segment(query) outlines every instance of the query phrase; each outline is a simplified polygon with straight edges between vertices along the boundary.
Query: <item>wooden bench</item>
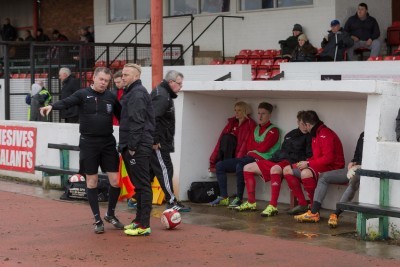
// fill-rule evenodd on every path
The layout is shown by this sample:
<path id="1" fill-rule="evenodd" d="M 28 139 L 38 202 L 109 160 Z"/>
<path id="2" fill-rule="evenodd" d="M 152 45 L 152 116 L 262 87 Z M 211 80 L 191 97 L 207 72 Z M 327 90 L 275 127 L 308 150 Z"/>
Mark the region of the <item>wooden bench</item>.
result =
<path id="1" fill-rule="evenodd" d="M 388 239 L 389 227 L 389 222 L 388 217 L 395 217 L 400 218 L 400 208 L 394 207 L 389 207 L 389 180 L 400 180 L 400 173 L 396 173 L 385 171 L 378 171 L 372 170 L 360 169 L 356 172 L 361 176 L 373 177 L 379 179 L 380 179 L 379 204 L 375 204 L 356 202 L 341 202 L 337 203 L 337 209 L 346 210 L 351 211 L 358 212 L 357 219 L 357 231 L 362 239 L 365 240 L 367 235 L 366 222 L 368 219 L 375 218 L 379 218 L 379 233 L 382 239 Z"/>
<path id="2" fill-rule="evenodd" d="M 68 179 L 68 175 L 71 175 L 79 173 L 79 169 L 72 169 L 69 167 L 70 159 L 69 154 L 70 156 L 70 151 L 78 151 L 80 150 L 78 146 L 71 145 L 65 144 L 55 144 L 49 143 L 47 148 L 58 149 L 60 154 L 60 167 L 41 165 L 35 166 L 35 170 L 42 172 L 42 187 L 47 190 L 50 186 L 49 177 L 52 176 L 61 176 L 61 187 L 64 187 L 67 183 Z M 107 175 L 101 172 L 98 177 L 107 179 Z"/>

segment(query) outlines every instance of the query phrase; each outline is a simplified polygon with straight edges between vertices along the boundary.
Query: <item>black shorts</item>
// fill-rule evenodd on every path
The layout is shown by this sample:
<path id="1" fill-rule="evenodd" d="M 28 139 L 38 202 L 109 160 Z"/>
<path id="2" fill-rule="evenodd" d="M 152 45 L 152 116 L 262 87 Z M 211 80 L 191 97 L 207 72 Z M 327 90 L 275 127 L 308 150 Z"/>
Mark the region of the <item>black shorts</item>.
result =
<path id="1" fill-rule="evenodd" d="M 90 175 L 97 174 L 100 165 L 102 172 L 118 172 L 119 164 L 119 157 L 118 153 L 116 149 L 116 141 L 113 135 L 105 137 L 90 137 L 81 135 L 79 144 L 80 150 L 80 166 L 84 173 Z"/>

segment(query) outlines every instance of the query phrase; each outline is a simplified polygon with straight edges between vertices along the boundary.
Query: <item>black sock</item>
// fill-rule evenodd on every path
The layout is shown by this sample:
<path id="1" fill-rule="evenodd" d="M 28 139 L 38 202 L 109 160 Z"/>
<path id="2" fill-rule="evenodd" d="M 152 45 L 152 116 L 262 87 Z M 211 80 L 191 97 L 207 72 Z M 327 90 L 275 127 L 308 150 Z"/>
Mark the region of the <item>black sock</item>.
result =
<path id="1" fill-rule="evenodd" d="M 335 213 L 337 216 L 338 218 L 339 216 L 343 211 L 344 210 L 337 209 L 335 212 Z"/>
<path id="2" fill-rule="evenodd" d="M 316 201 L 315 200 L 312 204 L 311 212 L 314 214 L 318 213 L 320 211 L 321 207 L 321 203 L 320 203 Z"/>
<path id="3" fill-rule="evenodd" d="M 98 192 L 97 188 L 88 188 L 87 191 L 87 197 L 93 214 L 96 222 L 99 221 L 101 221 L 100 210 L 99 212 L 98 196 Z"/>
<path id="4" fill-rule="evenodd" d="M 110 216 L 114 216 L 115 214 L 115 209 L 120 193 L 120 189 L 121 188 L 117 187 L 110 186 L 109 189 L 109 195 L 108 208 L 107 215 Z"/>

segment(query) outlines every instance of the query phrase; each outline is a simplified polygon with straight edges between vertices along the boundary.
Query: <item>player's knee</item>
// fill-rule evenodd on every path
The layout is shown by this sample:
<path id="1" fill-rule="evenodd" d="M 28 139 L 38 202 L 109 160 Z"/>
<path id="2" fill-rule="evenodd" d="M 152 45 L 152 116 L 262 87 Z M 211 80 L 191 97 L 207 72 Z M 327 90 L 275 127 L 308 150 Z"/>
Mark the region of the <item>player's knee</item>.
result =
<path id="1" fill-rule="evenodd" d="M 277 165 L 276 165 L 272 167 L 270 171 L 271 174 L 277 174 L 281 175 L 282 173 L 283 172 L 281 167 Z"/>

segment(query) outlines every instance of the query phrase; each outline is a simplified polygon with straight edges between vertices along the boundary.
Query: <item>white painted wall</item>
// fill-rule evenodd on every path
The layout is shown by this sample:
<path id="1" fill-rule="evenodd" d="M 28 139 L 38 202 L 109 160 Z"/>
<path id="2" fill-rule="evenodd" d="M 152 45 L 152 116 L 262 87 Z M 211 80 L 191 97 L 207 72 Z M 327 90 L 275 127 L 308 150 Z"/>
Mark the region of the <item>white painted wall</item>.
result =
<path id="1" fill-rule="evenodd" d="M 242 49 L 279 49 L 278 41 L 286 38 L 292 34 L 291 30 L 295 23 L 300 23 L 313 45 L 319 47 L 323 37 L 330 28 L 330 21 L 336 17 L 344 24 L 348 17 L 354 14 L 359 1 L 331 0 L 314 0 L 314 5 L 310 7 L 298 7 L 245 12 L 238 11 L 236 1 L 231 0 L 231 12 L 223 15 L 243 16 L 245 20 L 237 19 L 225 19 L 225 56 L 232 57 Z M 107 22 L 107 0 L 97 0 L 94 9 L 94 17 L 96 36 L 96 42 L 111 42 L 128 23 L 115 23 L 111 24 Z M 373 1 L 365 1 L 369 6 L 370 14 L 375 17 L 380 25 L 383 40 L 386 36 L 386 29 L 391 23 L 391 0 Z M 222 24 L 220 18 L 210 28 L 196 43 L 203 50 L 222 51 Z M 170 43 L 183 28 L 190 18 L 170 18 L 163 20 L 164 34 L 164 44 Z M 214 15 L 196 15 L 194 22 L 194 39 L 198 36 L 216 16 Z M 185 50 L 191 42 L 190 31 L 186 30 L 177 40 L 176 44 L 183 44 Z M 138 43 L 149 43 L 149 33 L 150 27 L 146 27 L 144 31 L 139 35 Z M 134 36 L 134 28 L 132 27 L 128 34 L 122 36 L 117 42 L 126 42 Z M 191 52 L 184 57 L 186 65 L 192 64 Z"/>

